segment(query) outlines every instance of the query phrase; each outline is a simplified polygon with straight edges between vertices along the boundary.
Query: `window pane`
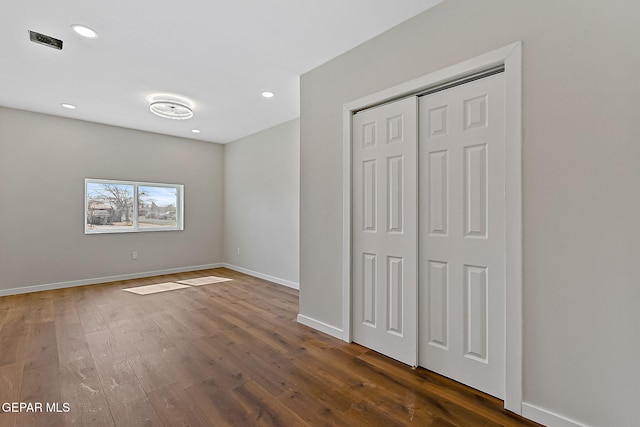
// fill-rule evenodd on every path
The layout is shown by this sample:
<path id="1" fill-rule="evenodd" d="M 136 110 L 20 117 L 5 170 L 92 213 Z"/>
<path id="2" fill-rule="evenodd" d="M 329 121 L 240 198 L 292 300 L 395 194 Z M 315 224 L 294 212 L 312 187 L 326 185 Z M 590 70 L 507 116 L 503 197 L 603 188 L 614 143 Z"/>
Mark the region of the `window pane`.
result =
<path id="1" fill-rule="evenodd" d="M 126 181 L 85 179 L 86 191 L 86 216 L 85 233 L 92 234 L 119 232 L 162 231 L 169 231 L 182 230 L 183 206 L 183 185 L 156 183 L 145 183 Z"/>
<path id="2" fill-rule="evenodd" d="M 174 187 L 168 187 L 141 185 L 138 188 L 138 227 L 142 229 L 151 227 L 158 228 L 169 227 L 176 228 L 177 222 L 178 190 Z"/>
<path id="3" fill-rule="evenodd" d="M 87 232 L 93 232 L 112 231 L 133 229 L 133 202 L 134 186 L 132 185 L 109 183 L 93 183 L 89 182 L 87 185 Z"/>

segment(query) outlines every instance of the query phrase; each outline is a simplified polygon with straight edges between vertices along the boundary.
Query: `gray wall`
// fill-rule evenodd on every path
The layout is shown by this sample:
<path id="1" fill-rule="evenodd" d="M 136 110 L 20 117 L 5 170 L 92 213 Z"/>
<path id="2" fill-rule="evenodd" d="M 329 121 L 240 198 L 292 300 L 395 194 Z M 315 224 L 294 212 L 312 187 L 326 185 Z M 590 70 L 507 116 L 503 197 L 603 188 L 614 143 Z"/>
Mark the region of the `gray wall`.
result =
<path id="1" fill-rule="evenodd" d="M 433 9 L 301 76 L 301 215 L 300 314 L 342 329 L 342 104 L 520 40 L 523 40 L 523 84 L 524 308 L 524 401 L 554 413 L 593 426 L 628 426 L 640 424 L 640 314 L 640 227 L 637 215 L 640 210 L 640 122 L 638 114 L 640 59 L 638 53 L 640 2 L 629 0 L 448 0 Z"/>
<path id="2" fill-rule="evenodd" d="M 214 144 L 45 115 L 0 107 L 0 290 L 218 263 L 222 261 L 223 187 L 223 146 Z M 97 178 L 185 184 L 185 230 L 177 232 L 156 232 L 98 235 L 84 235 L 84 178 Z M 139 251 L 139 260 L 131 260 L 131 251 Z"/>
<path id="3" fill-rule="evenodd" d="M 296 119 L 225 145 L 225 210 L 224 263 L 287 281 L 290 286 L 297 286 L 299 279 L 299 120 Z"/>

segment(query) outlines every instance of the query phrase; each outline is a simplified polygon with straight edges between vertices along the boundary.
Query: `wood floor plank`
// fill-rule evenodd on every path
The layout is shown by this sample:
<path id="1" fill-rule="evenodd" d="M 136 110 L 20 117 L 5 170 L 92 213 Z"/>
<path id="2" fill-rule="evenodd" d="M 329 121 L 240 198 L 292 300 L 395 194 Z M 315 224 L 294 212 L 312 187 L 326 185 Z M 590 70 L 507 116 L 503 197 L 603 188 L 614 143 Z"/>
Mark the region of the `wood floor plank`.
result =
<path id="1" fill-rule="evenodd" d="M 36 324 L 33 324 L 27 339 L 25 351 L 25 371 L 36 369 L 52 364 L 58 365 L 59 360 L 58 353 L 56 327 L 54 321 L 49 321 Z"/>
<path id="2" fill-rule="evenodd" d="M 151 320 L 167 334 L 167 336 L 171 337 L 175 339 L 187 336 L 192 331 L 183 325 L 171 314 L 163 311 L 159 311 L 150 315 L 149 318 Z"/>
<path id="3" fill-rule="evenodd" d="M 158 414 L 148 398 L 145 396 L 136 399 L 124 402 L 121 404 L 110 406 L 111 412 L 113 416 L 115 426 L 120 427 L 142 426 L 147 427 L 165 427 Z"/>
<path id="4" fill-rule="evenodd" d="M 48 294 L 44 293 L 32 293 L 27 295 L 32 297 L 31 304 L 32 307 L 28 318 L 30 323 L 37 324 L 51 322 L 54 320 L 54 313 L 52 297 Z"/>
<path id="5" fill-rule="evenodd" d="M 286 372 L 294 367 L 289 360 L 284 357 L 277 359 L 269 353 L 264 353 L 252 343 L 238 345 L 229 345 L 218 350 L 223 356 L 241 363 L 247 376 L 266 390 L 273 396 L 278 396 L 293 386 Z"/>
<path id="6" fill-rule="evenodd" d="M 23 366 L 22 362 L 16 362 L 14 363 L 0 366 L 0 403 L 9 402 L 17 402 L 19 401 L 23 372 Z M 10 412 L 0 411 L 0 427 L 13 427 L 16 421 L 18 414 Z"/>
<path id="7" fill-rule="evenodd" d="M 69 403 L 70 411 L 65 414 L 66 425 L 113 426 L 113 421 L 103 389 L 94 362 L 88 352 L 86 357 L 77 357 L 61 366 L 61 376 L 62 403 Z"/>
<path id="8" fill-rule="evenodd" d="M 23 371 L 22 384 L 18 402 L 31 403 L 33 404 L 38 403 L 44 404 L 49 403 L 63 403 L 61 390 L 60 375 L 59 369 L 57 363 L 53 363 L 48 365 Z M 64 413 L 28 412 L 18 413 L 16 420 L 16 427 L 29 426 L 51 426 L 54 427 L 66 425 Z"/>
<path id="9" fill-rule="evenodd" d="M 318 378 L 304 366 L 294 361 L 294 367 L 288 372 L 288 376 L 294 384 L 294 387 L 281 395 L 280 400 L 294 412 L 299 416 L 315 425 L 336 422 L 342 425 L 348 425 L 348 420 L 344 417 L 344 413 L 350 408 L 352 403 L 345 394 L 340 391 L 327 386 L 327 382 Z"/>
<path id="10" fill-rule="evenodd" d="M 188 345 L 181 347 L 181 359 L 177 360 L 185 365 L 183 369 L 187 370 L 191 375 L 187 376 L 186 379 L 181 379 L 182 383 L 188 385 L 187 381 L 194 383 L 199 383 L 193 379 L 207 379 L 208 382 L 213 383 L 222 390 L 229 391 L 243 384 L 251 379 L 248 374 L 243 360 L 220 357 L 218 352 L 213 353 L 211 350 L 200 350 L 201 346 L 194 342 Z"/>
<path id="11" fill-rule="evenodd" d="M 187 393 L 206 417 L 211 425 L 219 426 L 249 426 L 254 425 L 249 414 L 230 396 L 229 389 L 222 387 L 214 380 L 208 380 L 185 389 Z"/>
<path id="12" fill-rule="evenodd" d="M 180 384 L 172 383 L 148 393 L 151 402 L 157 412 L 165 425 L 170 426 L 208 427 L 210 424 L 195 403 Z"/>
<path id="13" fill-rule="evenodd" d="M 140 399 L 145 399 L 147 396 L 143 388 L 137 378 L 133 377 L 130 381 L 126 381 L 112 386 L 106 386 L 104 389 L 104 393 L 110 407 L 115 407 L 125 405 Z"/>
<path id="14" fill-rule="evenodd" d="M 64 299 L 58 300 L 54 299 L 53 303 L 54 309 L 54 316 L 57 326 L 62 326 L 72 324 L 80 324 L 80 319 L 77 312 L 74 302 L 70 299 Z"/>
<path id="15" fill-rule="evenodd" d="M 0 305 L 0 332 L 2 328 L 2 326 L 6 323 L 6 317 L 7 319 L 10 309 L 10 308 L 8 304 L 2 304 L 4 305 Z"/>
<path id="16" fill-rule="evenodd" d="M 200 338 L 209 342 L 219 347 L 224 347 L 228 345 L 236 345 L 245 343 L 255 341 L 255 337 L 242 328 L 238 327 L 232 323 L 228 323 L 227 327 L 218 331 L 214 334 L 210 336 Z"/>
<path id="17" fill-rule="evenodd" d="M 254 381 L 250 381 L 232 390 L 231 396 L 243 409 L 248 415 L 251 420 L 252 425 L 267 426 L 304 426 L 309 424 L 272 395 L 258 383 Z"/>
<path id="18" fill-rule="evenodd" d="M 209 318 L 200 308 L 195 310 L 185 311 L 173 316 L 174 322 L 177 321 L 180 326 L 176 326 L 184 331 L 188 331 L 190 336 L 207 336 L 215 333 L 219 330 L 225 328 L 220 322 L 220 317 Z"/>
<path id="19" fill-rule="evenodd" d="M 141 325 L 140 323 L 147 320 L 141 317 L 139 308 L 131 304 L 123 304 L 111 303 L 107 304 L 103 303 L 101 304 L 97 303 L 96 306 L 103 318 L 106 326 L 108 329 L 115 333 L 125 333 L 135 331 L 139 329 Z"/>
<path id="20" fill-rule="evenodd" d="M 503 409 L 503 402 L 426 370 L 414 369 L 356 344 L 347 343 L 297 323 L 298 291 L 227 269 L 221 268 L 5 297 L 0 298 L 0 401 L 48 402 L 70 405 L 67 413 L 0 413 L 0 427 L 29 426 L 234 426 L 396 426 L 413 425 L 442 427 L 511 426 L 537 426 Z M 207 276 L 228 277 L 231 281 L 142 296 L 122 291 L 126 288 Z"/>
<path id="21" fill-rule="evenodd" d="M 67 318 L 55 322 L 56 341 L 58 354 L 59 363 L 63 365 L 77 359 L 86 358 L 91 358 L 91 352 L 83 329 L 80 323 L 67 323 Z"/>
<path id="22" fill-rule="evenodd" d="M 0 366 L 9 364 L 24 360 L 27 346 L 30 327 L 24 328 L 18 328 L 12 325 L 7 325 L 1 333 L 0 342 L 0 348 L 3 348 L 0 352 Z"/>
<path id="23" fill-rule="evenodd" d="M 113 389 L 123 383 L 130 381 L 134 378 L 137 378 L 127 359 L 122 359 L 118 360 L 112 360 L 94 361 L 97 374 L 99 378 L 103 388 Z"/>
<path id="24" fill-rule="evenodd" d="M 107 328 L 105 320 L 95 304 L 91 299 L 88 298 L 84 299 L 80 299 L 76 304 L 76 310 L 81 323 L 86 333 L 94 332 L 103 330 Z"/>
<path id="25" fill-rule="evenodd" d="M 130 367 L 135 376 L 139 381 L 145 391 L 149 392 L 175 382 L 176 380 L 173 374 L 173 370 L 169 369 L 171 365 L 170 360 L 170 356 L 167 351 L 162 353 L 141 355 L 139 354 L 127 358 L 126 361 Z M 119 384 L 126 381 L 115 382 Z"/>
<path id="26" fill-rule="evenodd" d="M 113 361 L 124 359 L 126 355 L 124 350 L 120 346 L 114 335 L 107 329 L 84 334 L 91 353 L 96 362 Z"/>

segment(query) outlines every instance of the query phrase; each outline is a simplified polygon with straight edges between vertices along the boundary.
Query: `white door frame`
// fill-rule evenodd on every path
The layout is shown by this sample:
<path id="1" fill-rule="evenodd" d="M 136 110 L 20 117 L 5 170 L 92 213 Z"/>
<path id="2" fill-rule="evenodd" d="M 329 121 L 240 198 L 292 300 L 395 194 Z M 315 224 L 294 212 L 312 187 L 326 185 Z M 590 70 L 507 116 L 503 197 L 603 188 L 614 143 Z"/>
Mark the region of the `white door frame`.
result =
<path id="1" fill-rule="evenodd" d="M 352 117 L 354 112 L 420 92 L 497 66 L 504 65 L 505 89 L 505 115 L 506 146 L 505 159 L 506 231 L 506 301 L 505 408 L 517 414 L 522 415 L 522 377 L 523 337 L 522 294 L 523 274 L 522 256 L 523 252 L 522 233 L 522 44 L 520 41 L 476 57 L 345 104 L 343 108 L 343 308 L 343 322 L 342 339 L 351 343 L 352 288 L 351 234 L 352 196 Z"/>

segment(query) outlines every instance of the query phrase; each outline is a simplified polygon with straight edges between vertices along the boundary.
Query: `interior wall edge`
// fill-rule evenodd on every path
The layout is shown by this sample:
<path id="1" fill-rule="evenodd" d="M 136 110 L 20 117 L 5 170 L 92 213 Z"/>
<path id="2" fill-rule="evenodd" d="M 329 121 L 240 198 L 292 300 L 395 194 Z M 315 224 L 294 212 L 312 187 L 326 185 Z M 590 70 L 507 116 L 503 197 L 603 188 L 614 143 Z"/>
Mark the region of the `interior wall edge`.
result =
<path id="1" fill-rule="evenodd" d="M 298 313 L 297 322 L 304 325 L 329 335 L 335 338 L 343 339 L 343 330 L 333 326 L 307 316 Z"/>
<path id="2" fill-rule="evenodd" d="M 220 266 L 255 277 L 262 279 L 281 285 L 298 290 L 300 289 L 299 283 L 276 277 L 248 269 L 231 264 L 227 263 L 221 263 Z"/>

